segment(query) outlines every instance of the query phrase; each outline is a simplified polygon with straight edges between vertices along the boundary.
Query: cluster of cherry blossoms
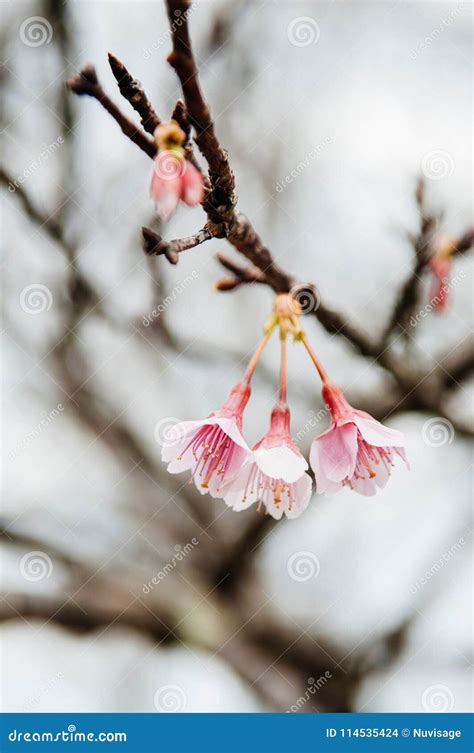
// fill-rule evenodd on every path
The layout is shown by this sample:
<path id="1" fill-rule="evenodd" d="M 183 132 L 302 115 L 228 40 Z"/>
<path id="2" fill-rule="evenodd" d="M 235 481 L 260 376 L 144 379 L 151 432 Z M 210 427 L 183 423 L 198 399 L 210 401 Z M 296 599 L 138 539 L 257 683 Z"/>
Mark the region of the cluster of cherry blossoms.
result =
<path id="1" fill-rule="evenodd" d="M 273 313 L 264 328 L 264 335 L 249 363 L 242 379 L 232 390 L 224 405 L 203 420 L 179 422 L 169 430 L 162 447 L 162 460 L 168 464 L 167 469 L 170 473 L 191 472 L 191 477 L 200 492 L 224 499 L 227 505 L 238 512 L 255 504 L 278 520 L 285 513 L 288 518 L 295 518 L 305 510 L 311 498 L 313 483 L 307 462 L 293 440 L 290 431 L 290 411 L 286 401 L 287 339 L 289 335 L 302 342 L 315 366 L 322 382 L 322 393 L 331 421 L 329 429 L 313 439 L 309 461 L 315 477 L 317 494 L 333 494 L 345 486 L 368 497 L 386 485 L 397 454 L 406 462 L 403 434 L 380 423 L 367 413 L 353 408 L 347 401 L 341 389 L 328 378 L 299 323 L 301 307 L 289 293 L 276 296 Z M 250 383 L 261 354 L 276 327 L 280 331 L 281 353 L 279 399 L 271 413 L 269 430 L 251 450 L 242 434 L 243 413 L 250 396 Z"/>

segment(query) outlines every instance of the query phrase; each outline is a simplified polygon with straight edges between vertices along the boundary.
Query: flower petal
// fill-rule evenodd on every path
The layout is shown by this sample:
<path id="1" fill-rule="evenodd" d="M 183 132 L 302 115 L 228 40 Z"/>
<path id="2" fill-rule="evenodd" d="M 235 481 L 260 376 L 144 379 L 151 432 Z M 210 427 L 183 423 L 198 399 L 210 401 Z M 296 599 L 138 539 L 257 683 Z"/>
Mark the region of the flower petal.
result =
<path id="1" fill-rule="evenodd" d="M 154 198 L 157 213 L 163 220 L 168 221 L 175 211 L 179 201 L 178 194 L 166 189 L 159 196 Z"/>
<path id="2" fill-rule="evenodd" d="M 374 480 L 375 483 L 378 488 L 383 489 L 386 485 L 388 481 L 391 474 L 391 467 L 387 467 L 384 462 L 379 462 L 373 469 L 376 474 Z"/>
<path id="3" fill-rule="evenodd" d="M 342 482 L 345 478 L 353 476 L 357 455 L 357 427 L 351 423 L 346 423 L 340 426 L 334 426 L 328 431 L 313 440 L 310 455 L 310 462 L 315 474 L 318 493 L 323 493 L 330 488 L 327 482 Z"/>
<path id="4" fill-rule="evenodd" d="M 312 478 L 306 473 L 298 481 L 293 484 L 292 494 L 294 498 L 291 508 L 287 506 L 286 513 L 287 518 L 292 519 L 299 517 L 306 509 L 310 501 L 312 494 Z"/>
<path id="5" fill-rule="evenodd" d="M 368 414 L 356 411 L 352 419 L 359 430 L 363 438 L 370 444 L 374 446 L 392 446 L 403 447 L 405 443 L 404 435 L 399 431 L 383 425 Z"/>
<path id="6" fill-rule="evenodd" d="M 192 436 L 203 426 L 208 422 L 205 420 L 200 420 L 196 421 L 190 421 L 178 422 L 172 426 L 166 428 L 165 432 L 163 437 L 157 437 L 157 441 L 161 444 L 161 458 L 163 462 L 169 462 L 178 458 L 183 452 L 191 440 Z M 169 470 L 172 474 L 180 471 L 174 470 Z"/>
<path id="7" fill-rule="evenodd" d="M 194 206 L 198 204 L 202 201 L 204 192 L 202 176 L 193 164 L 186 159 L 184 173 L 181 179 L 181 199 L 189 206 Z"/>
<path id="8" fill-rule="evenodd" d="M 250 453 L 250 449 L 242 434 L 235 417 L 223 417 L 217 413 L 205 420 L 205 423 L 218 424 L 223 431 L 238 445 Z"/>
<path id="9" fill-rule="evenodd" d="M 291 449 L 284 443 L 278 446 L 267 448 L 262 445 L 254 451 L 255 460 L 261 471 L 271 478 L 278 479 L 282 479 L 288 483 L 292 483 L 300 479 L 308 468 L 308 464 L 301 454 Z"/>
<path id="10" fill-rule="evenodd" d="M 358 478 L 351 478 L 350 484 L 351 488 L 356 492 L 365 496 L 373 496 L 376 494 L 377 488 L 376 484 L 373 478 L 365 477 Z"/>
<path id="11" fill-rule="evenodd" d="M 224 494 L 224 499 L 227 505 L 236 511 L 240 511 L 246 509 L 259 500 L 259 491 L 256 484 L 249 484 L 250 476 L 258 472 L 255 462 L 247 462 L 235 476 L 227 482 L 225 486 L 222 490 Z"/>

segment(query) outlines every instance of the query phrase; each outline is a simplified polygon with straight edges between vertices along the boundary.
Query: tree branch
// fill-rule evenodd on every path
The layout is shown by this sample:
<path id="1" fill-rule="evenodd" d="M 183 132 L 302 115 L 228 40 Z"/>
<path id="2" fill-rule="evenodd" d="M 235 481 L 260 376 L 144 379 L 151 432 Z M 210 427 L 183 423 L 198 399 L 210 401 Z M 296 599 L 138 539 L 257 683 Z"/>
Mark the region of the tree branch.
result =
<path id="1" fill-rule="evenodd" d="M 96 99 L 116 121 L 123 133 L 152 159 L 156 154 L 156 147 L 153 141 L 134 123 L 126 117 L 105 92 L 98 80 L 94 66 L 88 64 L 78 75 L 65 82 L 69 89 L 79 95 L 87 95 Z"/>
<path id="2" fill-rule="evenodd" d="M 173 43 L 173 50 L 167 58 L 180 79 L 188 119 L 195 132 L 195 141 L 208 164 L 212 189 L 210 194 L 207 198 L 208 212 L 213 214 L 213 210 L 218 210 L 221 218 L 223 212 L 231 215 L 236 202 L 234 176 L 229 163 L 227 152 L 221 147 L 214 130 L 214 125 L 200 86 L 197 67 L 194 57 L 188 27 L 187 18 L 191 5 L 190 0 L 167 0 L 167 8 Z M 180 23 L 175 21 L 179 17 Z"/>
<path id="3" fill-rule="evenodd" d="M 216 257 L 223 267 L 232 273 L 230 276 L 224 277 L 216 281 L 215 286 L 218 291 L 228 291 L 234 289 L 242 284 L 256 283 L 269 284 L 265 274 L 255 267 L 251 266 L 244 267 L 235 263 L 228 257 L 219 252 Z"/>
<path id="4" fill-rule="evenodd" d="M 187 249 L 195 247 L 212 238 L 214 236 L 207 225 L 193 235 L 188 237 L 169 241 L 165 241 L 161 236 L 149 228 L 142 226 L 142 231 L 144 250 L 147 255 L 164 255 L 170 263 L 176 264 L 178 260 L 178 254 Z"/>
<path id="5" fill-rule="evenodd" d="M 429 213 L 426 207 L 426 186 L 423 178 L 418 178 L 415 197 L 420 219 L 419 233 L 411 238 L 414 254 L 414 262 L 412 273 L 402 286 L 394 305 L 388 322 L 381 338 L 381 346 L 388 344 L 392 334 L 398 329 L 405 330 L 409 319 L 419 303 L 421 283 L 421 275 L 429 263 L 432 251 L 431 244 L 434 231 L 439 219 L 437 215 Z"/>
<path id="6" fill-rule="evenodd" d="M 141 118 L 141 123 L 145 131 L 153 135 L 156 128 L 161 122 L 149 100 L 140 82 L 133 78 L 125 66 L 116 56 L 109 52 L 108 59 L 112 72 L 117 82 L 120 91 L 122 95 L 132 106 Z"/>

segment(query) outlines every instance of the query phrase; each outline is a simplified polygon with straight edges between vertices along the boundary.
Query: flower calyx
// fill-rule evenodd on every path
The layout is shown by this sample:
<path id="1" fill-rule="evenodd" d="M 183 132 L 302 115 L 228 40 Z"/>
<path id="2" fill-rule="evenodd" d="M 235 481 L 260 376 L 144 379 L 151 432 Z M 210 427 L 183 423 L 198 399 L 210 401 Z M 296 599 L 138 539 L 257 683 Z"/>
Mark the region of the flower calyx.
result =
<path id="1" fill-rule="evenodd" d="M 290 293 L 282 293 L 277 295 L 274 301 L 272 313 L 265 325 L 265 332 L 271 331 L 278 325 L 281 339 L 285 339 L 288 334 L 292 334 L 295 340 L 302 339 L 303 331 L 300 325 L 299 318 L 302 313 L 301 307 L 296 299 Z"/>
<path id="2" fill-rule="evenodd" d="M 176 120 L 172 119 L 159 125 L 158 125 L 154 132 L 154 138 L 158 151 L 168 150 L 183 157 L 184 151 L 183 147 L 186 140 L 186 135 L 182 128 L 179 125 Z"/>

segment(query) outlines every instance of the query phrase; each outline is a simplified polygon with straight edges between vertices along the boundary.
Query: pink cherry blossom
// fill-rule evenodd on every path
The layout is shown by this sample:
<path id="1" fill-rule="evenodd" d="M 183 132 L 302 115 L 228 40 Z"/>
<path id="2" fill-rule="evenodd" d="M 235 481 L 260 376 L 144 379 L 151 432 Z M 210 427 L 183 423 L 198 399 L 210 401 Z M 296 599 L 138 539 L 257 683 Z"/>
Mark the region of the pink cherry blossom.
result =
<path id="1" fill-rule="evenodd" d="M 173 474 L 189 470 L 196 486 L 202 494 L 210 492 L 212 496 L 219 496 L 221 487 L 235 476 L 250 455 L 250 450 L 242 435 L 242 414 L 250 395 L 250 388 L 248 382 L 242 382 L 235 386 L 224 406 L 205 419 L 196 421 L 188 421 L 177 423 L 168 433 L 162 449 L 162 460 L 168 463 L 167 470 Z"/>
<path id="2" fill-rule="evenodd" d="M 202 202 L 204 194 L 203 181 L 201 173 L 198 170 L 189 160 L 185 160 L 185 169 L 182 176 L 181 183 L 181 191 L 180 198 L 189 206 L 194 206 Z"/>
<path id="3" fill-rule="evenodd" d="M 164 149 L 159 151 L 154 161 L 153 173 L 150 186 L 150 195 L 155 202 L 157 212 L 164 220 L 168 220 L 174 212 L 180 199 L 190 206 L 198 205 L 203 199 L 203 183 L 201 174 L 194 165 L 177 150 L 170 150 Z"/>
<path id="4" fill-rule="evenodd" d="M 449 278 L 452 262 L 452 256 L 440 255 L 433 258 L 430 262 L 430 268 L 433 275 L 433 282 L 430 297 L 430 301 L 436 311 L 442 311 L 446 309 L 448 304 Z"/>
<path id="5" fill-rule="evenodd" d="M 353 408 L 347 401 L 341 389 L 332 383 L 325 382 L 323 386 L 323 397 L 331 414 L 331 427 L 313 440 L 310 456 L 310 464 L 314 471 L 316 480 L 316 491 L 321 494 L 333 494 L 346 486 L 363 495 L 370 496 L 376 493 L 377 487 L 382 488 L 386 485 L 397 454 L 406 462 L 404 450 L 405 441 L 402 433 L 384 426 L 367 413 Z"/>
<path id="6" fill-rule="evenodd" d="M 224 488 L 224 497 L 227 505 L 237 511 L 244 510 L 256 502 L 262 507 L 275 519 L 280 519 L 284 512 L 288 518 L 296 518 L 305 510 L 310 500 L 312 488 L 312 479 L 306 472 L 308 465 L 291 438 L 289 427 L 290 415 L 288 407 L 284 403 L 280 403 L 273 409 L 269 432 L 255 445 L 252 455 L 238 473 Z"/>

